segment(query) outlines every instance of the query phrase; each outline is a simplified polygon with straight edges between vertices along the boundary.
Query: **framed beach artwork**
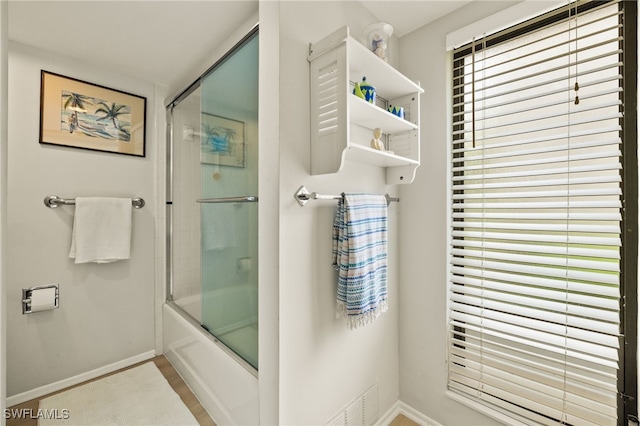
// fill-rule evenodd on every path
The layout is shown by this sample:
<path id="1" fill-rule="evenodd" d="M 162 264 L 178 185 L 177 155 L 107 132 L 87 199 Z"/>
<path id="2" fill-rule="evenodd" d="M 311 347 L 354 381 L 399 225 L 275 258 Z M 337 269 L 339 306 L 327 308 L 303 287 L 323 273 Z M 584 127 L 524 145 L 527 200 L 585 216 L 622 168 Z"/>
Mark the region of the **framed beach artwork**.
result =
<path id="1" fill-rule="evenodd" d="M 145 130 L 146 98 L 132 94 L 42 70 L 41 77 L 40 143 L 71 147 L 145 157 Z"/>
<path id="2" fill-rule="evenodd" d="M 202 133 L 201 134 L 201 163 L 238 167 L 244 167 L 244 153 L 245 149 L 244 132 L 244 123 L 242 122 L 206 113 L 202 113 L 201 118 Z"/>

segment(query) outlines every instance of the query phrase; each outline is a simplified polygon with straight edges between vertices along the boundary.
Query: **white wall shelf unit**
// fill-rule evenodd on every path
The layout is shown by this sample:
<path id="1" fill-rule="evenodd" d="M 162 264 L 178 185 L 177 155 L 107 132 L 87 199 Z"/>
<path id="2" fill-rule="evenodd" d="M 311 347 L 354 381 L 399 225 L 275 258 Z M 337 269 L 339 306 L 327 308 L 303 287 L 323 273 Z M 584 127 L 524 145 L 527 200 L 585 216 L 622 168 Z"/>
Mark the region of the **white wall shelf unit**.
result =
<path id="1" fill-rule="evenodd" d="M 419 84 L 410 80 L 349 35 L 349 28 L 345 26 L 310 46 L 309 60 L 310 64 L 311 102 L 311 174 L 337 173 L 348 160 L 386 168 L 386 184 L 398 184 L 411 183 L 414 179 L 416 170 L 420 163 L 420 96 L 424 91 Z M 378 99 L 375 105 L 352 94 L 354 83 L 361 81 L 364 76 L 376 89 Z M 382 128 L 386 151 L 377 150 L 370 147 L 374 128 Z M 387 111 L 387 105 L 404 107 L 405 119 L 401 118 Z"/>

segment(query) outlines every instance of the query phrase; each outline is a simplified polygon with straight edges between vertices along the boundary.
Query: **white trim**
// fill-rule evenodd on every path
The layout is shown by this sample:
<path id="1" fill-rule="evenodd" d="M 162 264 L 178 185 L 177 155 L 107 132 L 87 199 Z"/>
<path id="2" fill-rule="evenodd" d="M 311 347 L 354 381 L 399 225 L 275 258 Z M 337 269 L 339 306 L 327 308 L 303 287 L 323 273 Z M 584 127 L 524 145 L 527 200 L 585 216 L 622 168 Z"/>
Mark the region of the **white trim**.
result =
<path id="1" fill-rule="evenodd" d="M 161 354 L 163 349 L 163 334 L 162 307 L 166 299 L 166 238 L 167 234 L 166 227 L 166 215 L 167 207 L 165 202 L 166 196 L 166 173 L 167 167 L 166 163 L 167 133 L 166 109 L 164 105 L 166 97 L 166 87 L 155 84 L 154 89 L 154 97 L 153 101 L 155 110 L 154 125 L 156 148 L 153 152 L 155 156 L 155 181 L 154 185 L 156 202 L 155 221 L 156 230 L 155 247 L 155 264 L 154 311 L 155 350 L 157 354 Z"/>
<path id="2" fill-rule="evenodd" d="M 449 51 L 468 43 L 480 36 L 494 33 L 532 18 L 564 5 L 569 4 L 567 0 L 527 0 L 459 29 L 446 34 L 446 50 Z"/>
<path id="3" fill-rule="evenodd" d="M 374 426 L 383 426 L 390 425 L 393 420 L 401 413 L 400 406 L 400 401 L 396 401 L 389 410 L 380 417 Z"/>
<path id="4" fill-rule="evenodd" d="M 43 396 L 84 382 L 135 364 L 144 361 L 148 360 L 156 356 L 155 350 L 152 350 L 136 355 L 114 363 L 62 380 L 46 385 L 15 395 L 8 397 L 6 401 L 8 407 L 28 401 L 39 398 Z"/>
<path id="5" fill-rule="evenodd" d="M 400 410 L 400 414 L 404 415 L 408 418 L 417 423 L 424 426 L 442 426 L 441 424 L 410 406 L 403 402 L 399 401 Z"/>
<path id="6" fill-rule="evenodd" d="M 290 85 L 288 81 L 281 81 L 280 68 L 286 66 L 280 62 L 285 55 L 280 53 L 280 44 L 283 39 L 280 22 L 281 16 L 280 1 L 266 1 L 259 4 L 259 82 L 258 135 L 260 147 L 269 147 L 269 149 L 258 149 L 258 164 L 270 167 L 258 167 L 258 193 L 260 204 L 258 211 L 258 256 L 260 264 L 258 268 L 258 298 L 259 346 L 258 363 L 260 368 L 258 384 L 259 406 L 259 419 L 261 424 L 280 424 L 280 379 L 281 375 L 280 338 L 280 273 L 281 251 L 280 234 L 281 206 L 283 191 L 286 183 L 281 182 L 280 150 L 281 130 L 281 121 L 287 118 L 280 116 L 281 108 L 272 105 L 281 106 L 281 99 L 286 99 L 284 88 Z"/>
<path id="7" fill-rule="evenodd" d="M 422 426 L 442 426 L 441 424 L 410 406 L 402 401 L 398 401 L 376 422 L 375 426 L 385 426 L 390 424 L 397 416 L 401 414 Z"/>

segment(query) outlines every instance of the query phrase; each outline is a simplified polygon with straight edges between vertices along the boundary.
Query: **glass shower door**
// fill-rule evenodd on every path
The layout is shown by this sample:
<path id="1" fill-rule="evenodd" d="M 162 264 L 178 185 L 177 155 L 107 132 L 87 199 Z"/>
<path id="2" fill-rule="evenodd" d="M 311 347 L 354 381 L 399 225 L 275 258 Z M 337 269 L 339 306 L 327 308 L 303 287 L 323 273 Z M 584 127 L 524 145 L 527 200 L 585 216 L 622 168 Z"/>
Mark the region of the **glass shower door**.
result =
<path id="1" fill-rule="evenodd" d="M 257 369 L 258 365 L 258 239 L 257 164 L 258 144 L 258 38 L 256 33 L 201 79 L 201 127 L 200 150 L 201 187 L 200 210 L 201 246 L 202 326 L 229 348 Z"/>
<path id="2" fill-rule="evenodd" d="M 257 28 L 170 105 L 171 141 L 169 174 L 171 179 L 168 197 L 170 208 L 169 299 L 196 321 L 219 341 L 253 367 L 258 368 L 258 207 L 258 36 Z"/>

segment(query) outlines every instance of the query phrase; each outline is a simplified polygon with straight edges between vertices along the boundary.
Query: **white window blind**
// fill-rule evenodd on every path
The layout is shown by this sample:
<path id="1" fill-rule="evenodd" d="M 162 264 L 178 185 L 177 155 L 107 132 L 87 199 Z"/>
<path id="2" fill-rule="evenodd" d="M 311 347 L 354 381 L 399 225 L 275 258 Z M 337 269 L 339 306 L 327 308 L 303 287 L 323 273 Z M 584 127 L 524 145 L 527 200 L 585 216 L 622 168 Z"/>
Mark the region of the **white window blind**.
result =
<path id="1" fill-rule="evenodd" d="M 543 424 L 616 425 L 618 415 L 618 377 L 620 340 L 621 163 L 622 107 L 622 11 L 618 2 L 598 3 L 579 1 L 526 24 L 476 41 L 454 52 L 452 167 L 449 329 L 449 388 L 497 408 Z"/>

